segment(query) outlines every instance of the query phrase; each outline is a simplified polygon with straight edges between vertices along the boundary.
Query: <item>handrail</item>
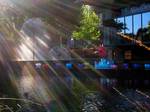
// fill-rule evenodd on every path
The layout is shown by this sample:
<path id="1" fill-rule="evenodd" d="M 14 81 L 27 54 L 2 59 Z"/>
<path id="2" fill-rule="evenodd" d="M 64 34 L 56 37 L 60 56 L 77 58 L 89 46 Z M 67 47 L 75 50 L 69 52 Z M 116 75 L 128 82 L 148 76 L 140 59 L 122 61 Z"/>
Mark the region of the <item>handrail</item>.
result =
<path id="1" fill-rule="evenodd" d="M 136 39 L 129 37 L 131 36 L 128 36 L 122 33 L 116 33 L 119 35 L 124 38 L 134 42 L 141 47 L 145 48 L 146 50 L 150 51 L 150 47 L 149 47 L 142 42 L 143 41 L 137 40 Z"/>

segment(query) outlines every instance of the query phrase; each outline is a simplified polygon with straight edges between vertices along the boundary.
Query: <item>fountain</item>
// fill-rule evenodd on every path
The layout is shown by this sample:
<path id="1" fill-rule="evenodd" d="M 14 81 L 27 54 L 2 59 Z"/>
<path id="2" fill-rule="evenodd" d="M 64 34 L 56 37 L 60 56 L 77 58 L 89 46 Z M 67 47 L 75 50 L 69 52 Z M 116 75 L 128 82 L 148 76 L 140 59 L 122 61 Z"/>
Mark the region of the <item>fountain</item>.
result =
<path id="1" fill-rule="evenodd" d="M 20 79 L 18 79 L 18 88 L 22 97 L 24 97 L 24 93 L 29 93 L 31 97 L 32 97 L 39 101 L 39 100 L 45 103 L 46 102 L 50 102 L 48 101 L 52 99 L 51 98 L 49 94 L 51 91 L 49 90 L 53 88 L 49 86 L 52 86 L 54 82 L 54 84 L 58 84 L 53 80 L 49 79 L 49 81 L 46 81 L 43 76 L 40 75 L 41 72 L 37 72 L 35 69 L 35 68 L 39 70 L 40 70 L 41 67 L 45 68 L 49 67 L 48 63 L 45 64 L 45 61 L 52 61 L 69 60 L 72 58 L 68 49 L 62 46 L 59 46 L 57 42 L 56 45 L 54 41 L 51 37 L 48 33 L 46 29 L 46 27 L 43 21 L 39 18 L 32 18 L 25 21 L 25 22 L 22 27 L 20 32 L 21 34 L 21 43 L 17 49 L 18 55 L 19 55 L 17 60 L 22 61 L 26 61 L 27 65 L 26 63 L 22 68 L 22 72 L 20 76 Z M 28 61 L 37 61 L 34 66 L 29 62 L 28 64 Z M 45 76 L 47 80 L 49 78 L 47 74 L 46 76 Z M 69 80 L 67 76 L 67 81 Z M 40 61 L 44 61 L 42 62 L 38 62 Z"/>
<path id="2" fill-rule="evenodd" d="M 70 54 L 67 48 L 60 46 L 59 47 L 57 43 L 56 45 L 53 41 L 54 37 L 53 39 L 51 38 L 46 30 L 46 26 L 44 22 L 39 18 L 31 18 L 31 19 L 26 20 L 22 27 L 20 33 L 21 31 L 22 39 L 21 44 L 20 44 L 18 49 L 17 49 L 19 57 L 17 60 L 22 61 L 43 61 L 47 60 L 51 61 L 62 60 L 70 60 L 71 58 Z"/>

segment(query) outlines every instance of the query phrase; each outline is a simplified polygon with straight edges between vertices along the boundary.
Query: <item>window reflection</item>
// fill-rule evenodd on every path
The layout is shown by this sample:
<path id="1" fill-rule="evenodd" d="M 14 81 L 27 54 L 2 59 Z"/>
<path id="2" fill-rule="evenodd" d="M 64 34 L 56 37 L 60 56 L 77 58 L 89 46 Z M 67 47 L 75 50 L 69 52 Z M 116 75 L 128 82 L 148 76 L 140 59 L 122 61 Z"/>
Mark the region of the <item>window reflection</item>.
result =
<path id="1" fill-rule="evenodd" d="M 128 16 L 124 18 L 126 19 L 125 20 L 127 29 L 125 30 L 127 34 L 131 34 L 132 32 L 132 16 Z"/>
<path id="2" fill-rule="evenodd" d="M 134 21 L 133 19 L 134 23 L 134 32 L 132 33 L 137 34 L 137 32 L 141 27 L 141 14 L 137 14 L 139 15 L 134 15 Z"/>
<path id="3" fill-rule="evenodd" d="M 150 22 L 150 12 L 146 12 L 148 13 L 143 13 L 143 27 L 147 27 L 149 22 Z"/>
<path id="4" fill-rule="evenodd" d="M 123 18 L 118 18 L 117 21 L 119 23 L 123 23 L 124 25 L 124 18 L 122 17 Z M 124 30 L 122 30 L 121 33 L 124 33 Z"/>

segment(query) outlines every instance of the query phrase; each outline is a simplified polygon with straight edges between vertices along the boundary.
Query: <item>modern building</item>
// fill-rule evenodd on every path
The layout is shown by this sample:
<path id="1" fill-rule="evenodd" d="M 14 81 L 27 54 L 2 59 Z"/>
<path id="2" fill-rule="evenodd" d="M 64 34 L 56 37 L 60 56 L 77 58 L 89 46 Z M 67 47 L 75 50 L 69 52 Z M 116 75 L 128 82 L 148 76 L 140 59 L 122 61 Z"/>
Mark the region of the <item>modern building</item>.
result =
<path id="1" fill-rule="evenodd" d="M 150 36 L 148 35 L 144 36 L 144 32 L 146 34 L 148 30 L 146 30 L 150 21 L 150 2 L 147 0 L 140 0 L 136 1 L 132 0 L 119 0 L 97 0 L 93 1 L 85 0 L 84 3 L 93 6 L 97 12 L 100 16 L 103 22 L 101 28 L 103 32 L 103 43 L 106 48 L 107 48 L 108 54 L 108 58 L 114 60 L 123 62 L 128 60 L 133 61 L 140 62 L 144 60 L 146 61 L 150 61 L 150 60 L 148 60 L 150 56 L 150 51 L 135 42 L 136 40 L 142 43 L 142 45 L 146 46 L 148 49 L 150 45 Z M 116 33 L 121 33 L 125 35 L 127 35 L 132 39 L 127 39 L 122 36 L 121 36 Z M 117 25 L 122 25 L 119 27 L 115 25 Z"/>

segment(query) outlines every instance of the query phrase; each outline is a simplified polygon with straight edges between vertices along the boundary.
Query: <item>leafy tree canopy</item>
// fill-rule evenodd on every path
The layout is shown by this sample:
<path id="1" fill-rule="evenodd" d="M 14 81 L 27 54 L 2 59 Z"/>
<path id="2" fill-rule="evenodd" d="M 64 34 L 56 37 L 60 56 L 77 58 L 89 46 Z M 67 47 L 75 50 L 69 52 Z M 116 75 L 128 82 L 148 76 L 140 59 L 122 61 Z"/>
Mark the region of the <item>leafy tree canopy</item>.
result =
<path id="1" fill-rule="evenodd" d="M 101 34 L 100 29 L 99 31 L 100 19 L 96 14 L 90 7 L 91 6 L 85 5 L 83 5 L 81 9 L 81 16 L 80 25 L 81 26 L 77 27 L 77 30 L 73 32 L 73 38 L 78 39 L 76 40 L 80 40 L 80 39 L 93 41 L 98 40 Z"/>

